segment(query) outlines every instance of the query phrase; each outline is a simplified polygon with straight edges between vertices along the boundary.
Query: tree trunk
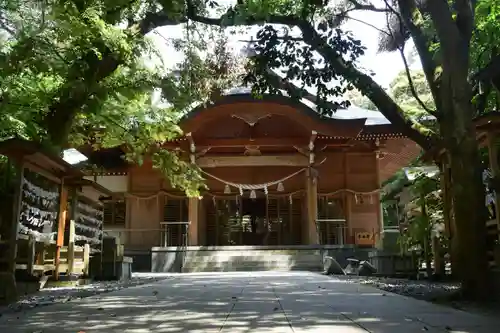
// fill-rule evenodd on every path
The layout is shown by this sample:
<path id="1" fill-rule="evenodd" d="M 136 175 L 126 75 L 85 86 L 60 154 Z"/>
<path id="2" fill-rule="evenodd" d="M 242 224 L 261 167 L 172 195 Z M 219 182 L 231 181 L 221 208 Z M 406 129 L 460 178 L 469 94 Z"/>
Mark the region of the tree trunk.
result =
<path id="1" fill-rule="evenodd" d="M 108 49 L 105 49 L 103 58 L 98 60 L 90 54 L 84 57 L 86 61 L 88 68 L 77 76 L 76 80 L 61 88 L 58 99 L 50 107 L 50 111 L 47 115 L 44 120 L 51 145 L 61 148 L 62 146 L 66 144 L 75 118 L 78 113 L 82 111 L 89 99 L 99 88 L 99 84 L 116 70 L 121 63 Z M 76 68 L 72 70 L 77 74 L 80 70 Z"/>
<path id="2" fill-rule="evenodd" d="M 454 235 L 457 245 L 454 262 L 459 267 L 452 267 L 457 273 L 462 284 L 462 291 L 465 298 L 482 300 L 487 299 L 489 295 L 488 270 L 486 241 L 486 222 L 485 197 L 478 148 L 474 126 L 472 120 L 473 109 L 467 89 L 469 83 L 465 81 L 461 84 L 451 79 L 451 75 L 445 73 L 441 87 L 443 96 L 443 119 L 440 123 L 441 131 L 448 154 L 452 180 L 451 185 L 451 192 L 453 200 L 453 207 L 456 230 Z"/>
<path id="3" fill-rule="evenodd" d="M 434 275 L 440 280 L 444 277 L 445 273 L 444 260 L 443 261 L 442 250 L 440 240 L 438 237 L 432 236 L 432 249 L 433 255 L 434 271 Z"/>
<path id="4" fill-rule="evenodd" d="M 420 202 L 422 214 L 422 218 L 424 219 L 425 223 L 425 235 L 423 241 L 423 246 L 424 260 L 426 265 L 426 269 L 427 279 L 430 279 L 432 275 L 431 258 L 431 254 L 429 241 L 430 237 L 430 222 L 429 217 L 427 212 L 427 208 L 425 198 L 425 196 L 422 192 L 420 195 Z"/>
<path id="5" fill-rule="evenodd" d="M 474 137 L 465 139 L 456 145 L 456 149 L 450 150 L 450 158 L 452 174 L 454 181 L 452 188 L 454 198 L 455 222 L 457 227 L 455 237 L 457 237 L 458 245 L 456 262 L 459 266 L 458 272 L 462 285 L 464 296 L 471 299 L 485 299 L 488 295 L 488 271 L 486 241 L 486 235 L 484 197 L 484 189 L 482 185 L 479 163 L 475 162 L 479 160 L 476 141 Z"/>

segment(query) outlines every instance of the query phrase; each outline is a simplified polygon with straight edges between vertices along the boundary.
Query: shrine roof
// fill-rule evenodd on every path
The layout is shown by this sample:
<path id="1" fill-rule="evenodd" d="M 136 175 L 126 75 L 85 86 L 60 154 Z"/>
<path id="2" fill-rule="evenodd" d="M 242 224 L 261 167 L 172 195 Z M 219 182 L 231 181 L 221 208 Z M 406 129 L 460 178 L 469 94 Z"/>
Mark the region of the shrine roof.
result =
<path id="1" fill-rule="evenodd" d="M 71 178 L 65 181 L 65 184 L 70 186 L 77 187 L 89 187 L 100 194 L 100 195 L 104 197 L 108 197 L 112 196 L 112 192 L 110 190 L 94 181 L 87 179 L 79 177 L 74 177 L 76 178 Z"/>
<path id="2" fill-rule="evenodd" d="M 83 175 L 82 171 L 67 162 L 61 157 L 55 154 L 50 151 L 40 143 L 26 140 L 19 138 L 12 138 L 0 142 L 0 153 L 14 160 L 18 163 L 27 163 L 33 167 L 41 169 L 57 177 L 69 176 L 82 177 Z"/>
<path id="3" fill-rule="evenodd" d="M 335 110 L 331 116 L 324 116 L 319 113 L 315 104 L 305 99 L 301 99 L 300 101 L 295 100 L 285 95 L 264 95 L 261 100 L 253 97 L 248 89 L 243 90 L 230 90 L 227 94 L 223 96 L 221 100 L 208 107 L 204 105 L 201 105 L 192 109 L 185 117 L 186 120 L 197 115 L 196 114 L 216 105 L 241 102 L 254 102 L 265 101 L 288 105 L 295 108 L 311 117 L 321 121 L 352 120 L 365 119 L 365 125 L 371 125 L 390 124 L 390 121 L 380 112 L 366 109 L 353 105 L 347 108 Z"/>
<path id="4" fill-rule="evenodd" d="M 338 109 L 330 116 L 324 116 L 317 112 L 314 103 L 307 100 L 298 101 L 287 96 L 277 95 L 265 95 L 258 99 L 247 93 L 241 93 L 239 89 L 236 93 L 231 93 L 221 96 L 212 103 L 200 105 L 188 113 L 181 119 L 180 126 L 186 134 L 191 133 L 196 141 L 214 138 L 221 139 L 255 137 L 261 136 L 266 137 L 309 137 L 312 131 L 316 132 L 319 140 L 343 139 L 369 140 L 402 138 L 406 137 L 392 125 L 380 112 L 352 106 L 347 109 Z M 185 136 L 169 141 L 173 142 L 186 140 Z M 258 122 L 259 128 L 253 128 Z"/>
<path id="5" fill-rule="evenodd" d="M 500 111 L 492 111 L 483 114 L 474 118 L 473 121 L 476 131 L 476 138 L 480 146 L 484 146 L 487 140 L 489 132 L 500 132 Z M 445 149 L 443 145 L 439 144 L 428 151 L 422 156 L 422 160 L 429 162 L 440 159 L 444 153 Z"/>
<path id="6" fill-rule="evenodd" d="M 321 116 L 318 111 L 316 104 L 304 98 L 299 101 L 291 99 L 285 91 L 281 91 L 282 94 L 281 98 L 291 101 L 292 106 L 303 105 L 308 109 L 307 113 L 312 111 L 312 115 L 318 117 L 322 120 L 333 119 L 342 120 L 365 119 L 365 125 L 369 126 L 371 125 L 390 124 L 390 121 L 379 111 L 369 110 L 353 105 L 349 106 L 348 108 L 338 109 L 330 116 Z M 241 87 L 228 90 L 225 95 L 228 96 L 251 96 L 251 89 L 246 87 Z"/>

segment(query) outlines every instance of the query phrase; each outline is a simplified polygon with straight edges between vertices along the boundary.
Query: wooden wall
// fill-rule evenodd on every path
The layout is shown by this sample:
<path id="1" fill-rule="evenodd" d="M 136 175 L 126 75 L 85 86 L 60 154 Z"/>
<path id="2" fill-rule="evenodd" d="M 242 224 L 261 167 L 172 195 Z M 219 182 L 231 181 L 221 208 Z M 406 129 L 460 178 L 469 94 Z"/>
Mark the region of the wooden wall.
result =
<path id="1" fill-rule="evenodd" d="M 332 152 L 319 155 L 317 159 L 321 160 L 326 157 L 326 161 L 317 167 L 318 175 L 318 191 L 319 195 L 345 189 L 360 192 L 369 192 L 379 189 L 379 182 L 377 172 L 377 161 L 375 153 L 354 153 Z M 374 193 L 373 197 L 365 196 L 362 203 L 356 202 L 354 194 L 344 192 L 340 192 L 332 197 L 342 198 L 343 207 L 349 228 L 349 234 L 346 239 L 349 243 L 354 242 L 354 234 L 358 231 L 379 232 L 380 209 L 378 194 Z M 270 167 L 207 168 L 208 172 L 224 180 L 236 183 L 253 184 L 265 183 L 279 179 L 298 171 L 299 167 Z M 128 225 L 128 229 L 159 229 L 163 214 L 162 210 L 167 198 L 160 195 L 160 199 L 143 200 L 139 199 L 128 199 L 130 217 Z M 178 193 L 160 173 L 151 169 L 151 165 L 147 162 L 140 166 L 135 166 L 129 172 L 129 190 L 131 194 L 144 196 L 156 194 L 161 190 Z M 131 244 L 154 246 L 159 244 L 159 232 L 133 232 L 129 238 Z M 305 189 L 306 173 L 302 173 L 284 182 L 285 192 L 292 192 Z M 224 184 L 207 176 L 207 184 L 209 188 L 209 192 L 220 193 L 224 191 Z M 199 228 L 203 231 L 205 223 L 205 200 L 200 202 L 199 213 Z M 201 231 L 198 237 L 199 243 L 204 244 L 204 237 Z M 276 188 L 269 188 L 270 193 L 275 192 Z M 232 188 L 233 193 L 237 193 L 237 188 Z"/>

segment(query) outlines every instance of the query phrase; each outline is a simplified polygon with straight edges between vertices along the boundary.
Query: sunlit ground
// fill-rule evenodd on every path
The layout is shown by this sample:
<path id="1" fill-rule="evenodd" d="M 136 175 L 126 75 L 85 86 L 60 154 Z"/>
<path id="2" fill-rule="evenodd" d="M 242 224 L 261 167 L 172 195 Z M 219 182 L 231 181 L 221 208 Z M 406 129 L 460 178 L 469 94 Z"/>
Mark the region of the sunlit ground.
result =
<path id="1" fill-rule="evenodd" d="M 128 288 L 70 302 L 0 317 L 0 332 L 138 332 L 170 332 L 329 332 L 464 332 L 468 333 L 499 332 L 500 324 L 495 318 L 484 317 L 385 292 L 374 288 L 308 272 L 235 272 L 231 273 L 201 273 L 165 275 L 168 279 L 152 284 Z"/>

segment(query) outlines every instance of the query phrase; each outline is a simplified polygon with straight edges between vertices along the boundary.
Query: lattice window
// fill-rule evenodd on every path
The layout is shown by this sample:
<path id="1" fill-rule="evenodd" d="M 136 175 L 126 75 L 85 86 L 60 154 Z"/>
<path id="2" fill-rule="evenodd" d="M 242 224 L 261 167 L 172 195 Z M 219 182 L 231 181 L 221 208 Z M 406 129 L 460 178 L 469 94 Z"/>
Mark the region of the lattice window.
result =
<path id="1" fill-rule="evenodd" d="M 164 206 L 163 222 L 169 222 L 173 223 L 186 222 L 188 221 L 188 202 L 187 198 L 179 199 L 174 199 L 166 198 L 166 202 Z M 186 228 L 185 224 L 166 224 L 165 228 L 166 246 L 184 246 L 187 239 Z"/>
<path id="2" fill-rule="evenodd" d="M 280 199 L 270 198 L 267 202 L 267 214 L 268 232 L 269 234 L 267 240 L 267 245 L 278 245 L 280 240 L 281 219 L 280 216 Z"/>
<path id="3" fill-rule="evenodd" d="M 207 201 L 205 206 L 206 210 L 206 245 L 211 246 L 219 245 L 217 241 L 218 237 L 217 213 L 216 201 L 210 200 L 212 201 Z"/>
<path id="4" fill-rule="evenodd" d="M 342 207 L 342 203 L 340 199 L 335 199 L 326 197 L 318 198 L 318 224 L 320 240 L 320 244 L 343 244 L 346 224 L 345 223 L 345 216 Z"/>
<path id="5" fill-rule="evenodd" d="M 302 222 L 303 218 L 302 211 L 303 204 L 301 198 L 295 198 L 292 200 L 291 209 L 290 207 L 291 215 L 290 231 L 291 237 L 291 244 L 300 245 L 302 242 Z"/>
<path id="6" fill-rule="evenodd" d="M 103 219 L 104 227 L 117 226 L 125 226 L 126 220 L 126 204 L 124 200 L 108 202 L 104 203 L 104 209 L 103 213 L 104 213 Z"/>

